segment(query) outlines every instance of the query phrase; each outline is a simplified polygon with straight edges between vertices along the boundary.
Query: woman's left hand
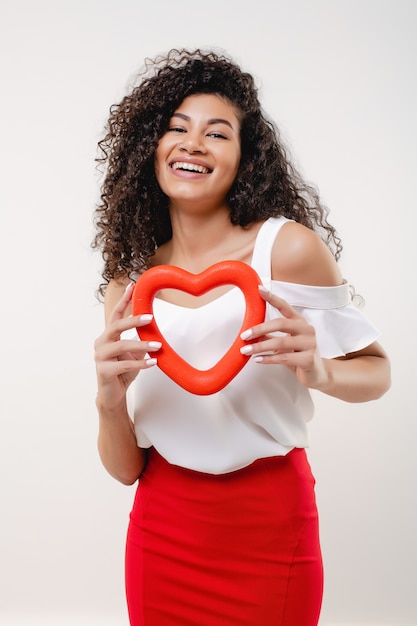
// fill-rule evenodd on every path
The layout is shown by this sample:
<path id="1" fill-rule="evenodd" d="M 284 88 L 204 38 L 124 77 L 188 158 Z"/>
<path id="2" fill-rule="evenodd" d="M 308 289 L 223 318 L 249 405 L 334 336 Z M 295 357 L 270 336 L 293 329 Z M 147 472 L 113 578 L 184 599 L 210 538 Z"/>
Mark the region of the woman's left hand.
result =
<path id="1" fill-rule="evenodd" d="M 291 305 L 261 286 L 259 290 L 261 297 L 279 311 L 283 317 L 274 319 L 255 326 L 243 332 L 241 338 L 248 341 L 248 344 L 241 348 L 241 353 L 253 356 L 256 362 L 264 364 L 280 364 L 285 366 L 293 372 L 301 384 L 307 387 L 319 389 L 326 386 L 328 379 L 328 373 L 323 360 L 319 354 L 314 327 L 309 324 L 303 316 L 299 315 Z M 270 333 L 283 333 L 277 336 Z M 253 343 L 249 343 L 255 339 L 259 340 Z"/>

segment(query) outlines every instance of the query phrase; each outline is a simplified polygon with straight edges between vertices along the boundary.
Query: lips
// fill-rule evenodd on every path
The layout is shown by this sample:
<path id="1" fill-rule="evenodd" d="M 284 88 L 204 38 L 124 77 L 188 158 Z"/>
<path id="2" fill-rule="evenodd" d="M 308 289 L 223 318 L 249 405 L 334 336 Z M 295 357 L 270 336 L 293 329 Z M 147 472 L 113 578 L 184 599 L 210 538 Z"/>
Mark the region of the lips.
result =
<path id="1" fill-rule="evenodd" d="M 178 161 L 171 162 L 170 166 L 172 169 L 177 170 L 192 172 L 200 174 L 208 174 L 213 171 L 205 165 L 196 162 Z"/>

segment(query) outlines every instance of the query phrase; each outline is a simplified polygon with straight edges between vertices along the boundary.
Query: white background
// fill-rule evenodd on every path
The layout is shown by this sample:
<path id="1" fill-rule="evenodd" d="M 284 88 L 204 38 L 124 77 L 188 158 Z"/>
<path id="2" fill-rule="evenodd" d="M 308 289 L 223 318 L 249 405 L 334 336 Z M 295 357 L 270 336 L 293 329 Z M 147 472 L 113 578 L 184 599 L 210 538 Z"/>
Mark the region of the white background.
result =
<path id="1" fill-rule="evenodd" d="M 1 161 L 1 364 L 0 623 L 30 625 L 127 626 L 123 584 L 124 537 L 134 489 L 115 483 L 100 465 L 96 449 L 95 377 L 92 356 L 93 339 L 101 332 L 103 312 L 93 293 L 99 282 L 100 258 L 88 246 L 93 235 L 92 216 L 100 182 L 94 166 L 95 148 L 111 104 L 119 100 L 144 59 L 174 47 L 216 46 L 225 49 L 256 77 L 265 109 L 279 124 L 306 177 L 317 184 L 345 245 L 342 266 L 346 277 L 366 299 L 365 311 L 382 333 L 382 342 L 392 358 L 393 388 L 381 401 L 354 406 L 318 396 L 309 454 L 317 480 L 326 581 L 321 625 L 417 625 L 416 562 L 416 316 L 413 310 L 416 264 L 416 28 L 417 4 L 412 0 L 287 0 L 212 0 L 208 3 L 128 0 L 2 0 L 0 17 Z"/>

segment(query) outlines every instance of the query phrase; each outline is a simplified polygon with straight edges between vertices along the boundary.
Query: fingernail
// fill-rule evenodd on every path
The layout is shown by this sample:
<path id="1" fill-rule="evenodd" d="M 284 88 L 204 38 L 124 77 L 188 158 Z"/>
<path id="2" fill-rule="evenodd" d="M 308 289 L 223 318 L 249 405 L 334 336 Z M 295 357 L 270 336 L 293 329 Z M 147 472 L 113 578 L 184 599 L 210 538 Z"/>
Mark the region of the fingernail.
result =
<path id="1" fill-rule="evenodd" d="M 253 359 L 256 363 L 262 363 L 264 359 L 264 357 L 260 356 L 258 356 Z"/>
<path id="2" fill-rule="evenodd" d="M 241 333 L 240 338 L 243 340 L 249 339 L 252 335 L 252 329 L 249 329 Z"/>
<path id="3" fill-rule="evenodd" d="M 146 365 L 146 367 L 151 367 L 157 364 L 157 359 L 155 358 L 150 358 L 152 359 L 147 359 L 145 363 Z"/>
<path id="4" fill-rule="evenodd" d="M 240 350 L 241 354 L 246 355 L 250 354 L 253 350 L 253 346 L 251 345 L 246 345 L 240 348 Z"/>
<path id="5" fill-rule="evenodd" d="M 152 350 L 157 350 L 161 348 L 162 344 L 161 342 L 155 341 L 150 341 L 148 344 L 148 348 Z"/>
<path id="6" fill-rule="evenodd" d="M 264 285 L 258 285 L 258 290 L 262 293 L 266 295 L 270 292 L 269 291 Z"/>
<path id="7" fill-rule="evenodd" d="M 153 315 L 151 314 L 144 314 L 139 317 L 139 319 L 140 321 L 146 323 L 152 321 L 153 317 Z"/>
<path id="8" fill-rule="evenodd" d="M 125 289 L 125 293 L 126 292 L 132 287 L 133 287 L 134 283 L 133 282 L 129 282 Z"/>

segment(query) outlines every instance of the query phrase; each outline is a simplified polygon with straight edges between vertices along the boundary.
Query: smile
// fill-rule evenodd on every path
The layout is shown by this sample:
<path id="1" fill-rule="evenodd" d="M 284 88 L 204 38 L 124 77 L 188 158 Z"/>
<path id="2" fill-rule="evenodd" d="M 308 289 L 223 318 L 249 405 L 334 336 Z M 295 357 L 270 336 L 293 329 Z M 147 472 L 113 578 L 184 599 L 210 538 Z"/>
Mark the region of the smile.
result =
<path id="1" fill-rule="evenodd" d="M 182 170 L 204 174 L 208 174 L 212 171 L 208 169 L 208 168 L 198 164 L 176 161 L 171 166 L 172 169 L 177 170 Z"/>

